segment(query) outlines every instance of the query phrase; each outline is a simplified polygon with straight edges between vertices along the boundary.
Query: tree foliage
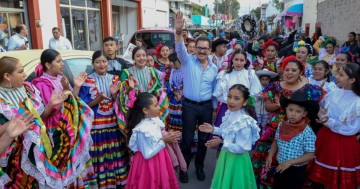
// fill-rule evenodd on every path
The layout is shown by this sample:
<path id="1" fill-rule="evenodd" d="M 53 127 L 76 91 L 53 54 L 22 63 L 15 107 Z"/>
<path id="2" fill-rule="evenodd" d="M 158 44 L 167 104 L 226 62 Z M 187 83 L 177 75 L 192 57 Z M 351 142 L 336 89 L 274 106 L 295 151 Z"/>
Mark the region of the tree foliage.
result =
<path id="1" fill-rule="evenodd" d="M 240 4 L 238 0 L 215 0 L 214 3 L 214 12 L 220 14 L 221 14 L 231 15 L 233 20 L 239 17 L 238 12 L 240 8 Z"/>
<path id="2" fill-rule="evenodd" d="M 261 14 L 261 8 L 259 7 L 256 8 L 251 10 L 250 13 L 255 15 L 258 20 L 260 20 Z"/>
<path id="3" fill-rule="evenodd" d="M 193 7 L 192 15 L 200 15 L 205 16 L 205 11 L 204 7 L 200 6 L 197 6 Z"/>
<path id="4" fill-rule="evenodd" d="M 279 2 L 281 1 L 279 0 L 272 0 L 272 2 L 275 8 L 280 12 L 282 12 L 284 9 L 284 4 Z"/>

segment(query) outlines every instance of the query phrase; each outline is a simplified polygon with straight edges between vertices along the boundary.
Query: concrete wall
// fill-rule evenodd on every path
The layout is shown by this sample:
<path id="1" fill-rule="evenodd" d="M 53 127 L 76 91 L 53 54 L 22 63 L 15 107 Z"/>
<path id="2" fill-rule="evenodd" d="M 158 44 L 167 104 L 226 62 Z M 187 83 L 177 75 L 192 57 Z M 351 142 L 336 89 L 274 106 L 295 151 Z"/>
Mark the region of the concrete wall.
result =
<path id="1" fill-rule="evenodd" d="M 144 28 L 149 27 L 169 27 L 169 2 L 166 0 L 144 0 L 146 1 L 142 1 L 143 21 L 143 26 Z"/>
<path id="2" fill-rule="evenodd" d="M 57 13 L 55 8 L 56 6 L 56 0 L 39 0 L 40 20 L 41 18 L 42 24 L 42 29 L 41 27 L 42 32 L 42 36 L 43 46 L 44 49 L 48 48 L 49 40 L 53 37 L 52 32 L 52 28 L 54 27 L 58 27 L 57 18 Z M 53 8 L 48 8 L 51 7 Z"/>
<path id="3" fill-rule="evenodd" d="M 359 13 L 360 7 L 360 0 L 325 0 L 317 5 L 317 21 L 321 23 L 321 27 L 323 35 L 333 36 L 337 38 L 341 44 L 347 40 L 347 36 L 349 32 L 353 31 L 360 34 L 360 11 Z"/>
<path id="4" fill-rule="evenodd" d="M 315 27 L 317 19 L 317 6 L 318 0 L 304 0 L 303 14 L 302 25 L 302 30 L 305 30 L 305 24 L 310 24 L 309 31 L 309 35 L 312 36 L 312 35 L 315 31 Z"/>

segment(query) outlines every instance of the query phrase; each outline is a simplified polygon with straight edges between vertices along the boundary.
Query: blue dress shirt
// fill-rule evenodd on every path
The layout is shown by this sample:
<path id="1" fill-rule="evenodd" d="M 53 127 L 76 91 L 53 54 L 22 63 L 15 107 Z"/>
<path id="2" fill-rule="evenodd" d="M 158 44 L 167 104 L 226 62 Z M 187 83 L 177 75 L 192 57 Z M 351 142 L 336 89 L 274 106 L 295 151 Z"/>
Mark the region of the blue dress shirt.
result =
<path id="1" fill-rule="evenodd" d="M 215 87 L 216 78 L 217 74 L 217 69 L 216 65 L 212 63 L 209 57 L 208 59 L 209 63 L 205 69 L 203 69 L 196 55 L 192 55 L 188 54 L 185 46 L 184 42 L 175 42 L 175 49 L 178 57 L 182 65 L 183 73 L 183 91 L 184 97 L 194 101 L 206 101 L 212 99 L 212 94 Z"/>

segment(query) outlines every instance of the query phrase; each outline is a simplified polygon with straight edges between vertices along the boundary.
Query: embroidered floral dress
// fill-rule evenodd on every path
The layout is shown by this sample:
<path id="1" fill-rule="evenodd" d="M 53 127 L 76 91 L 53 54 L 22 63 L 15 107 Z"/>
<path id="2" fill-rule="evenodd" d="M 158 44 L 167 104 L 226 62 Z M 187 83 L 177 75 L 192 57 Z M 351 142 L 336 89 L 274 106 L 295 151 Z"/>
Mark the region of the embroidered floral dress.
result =
<path id="1" fill-rule="evenodd" d="M 87 174 L 93 171 L 85 164 L 90 160 L 89 149 L 92 142 L 91 138 L 89 137 L 93 113 L 85 103 L 70 95 L 63 104 L 63 108 L 58 127 L 54 130 L 53 135 L 49 135 L 43 121 L 40 116 L 44 110 L 44 106 L 42 103 L 40 91 L 27 82 L 22 88 L 14 88 L 10 89 L 4 88 L 0 88 L 0 126 L 11 119 L 12 117 L 17 116 L 25 111 L 29 111 L 33 113 L 35 118 L 33 126 L 23 134 L 16 138 L 4 153 L 0 157 L 0 165 L 3 171 L 0 175 L 0 182 L 4 182 L 4 178 L 9 177 L 10 181 L 6 183 L 0 183 L 0 187 L 5 185 L 5 188 L 63 188 L 67 187 L 72 188 L 91 188 L 91 186 L 98 187 L 88 179 Z"/>
<path id="2" fill-rule="evenodd" d="M 276 130 L 282 118 L 285 114 L 285 112 L 281 107 L 278 111 L 270 112 L 265 126 L 265 132 L 260 138 L 256 144 L 255 151 L 252 157 L 252 162 L 256 179 L 257 179 L 258 188 L 268 188 L 272 186 L 266 186 L 260 183 L 260 174 L 263 166 L 264 166 L 268 153 L 268 152 L 275 137 Z M 319 87 L 310 84 L 306 84 L 299 89 L 294 91 L 283 88 L 280 84 L 280 82 L 274 82 L 265 87 L 263 91 L 263 95 L 267 101 L 268 100 L 273 103 L 277 103 L 281 95 L 283 95 L 289 98 L 295 91 L 305 92 L 308 94 L 308 98 L 319 102 L 323 98 L 326 93 L 324 90 Z"/>
<path id="3" fill-rule="evenodd" d="M 114 100 L 103 100 L 97 105 L 93 106 L 94 116 L 93 126 L 91 130 L 91 136 L 94 141 L 90 151 L 95 173 L 97 174 L 97 181 L 100 188 L 116 188 L 116 186 L 125 185 L 129 168 L 128 165 L 128 156 L 126 142 L 126 136 L 123 135 L 117 123 L 114 104 Z M 108 73 L 102 76 L 95 73 L 88 75 L 88 76 L 79 92 L 79 97 L 87 103 L 89 103 L 102 93 L 103 93 L 108 97 L 112 97 L 109 89 L 112 84 L 115 84 L 120 81 L 119 77 Z"/>
<path id="4" fill-rule="evenodd" d="M 169 121 L 167 127 L 168 129 L 181 131 L 182 129 L 182 99 L 178 100 L 177 101 L 175 93 L 183 94 L 183 73 L 181 68 L 177 69 L 173 69 L 171 72 L 170 81 L 170 88 L 168 96 L 169 96 Z"/>

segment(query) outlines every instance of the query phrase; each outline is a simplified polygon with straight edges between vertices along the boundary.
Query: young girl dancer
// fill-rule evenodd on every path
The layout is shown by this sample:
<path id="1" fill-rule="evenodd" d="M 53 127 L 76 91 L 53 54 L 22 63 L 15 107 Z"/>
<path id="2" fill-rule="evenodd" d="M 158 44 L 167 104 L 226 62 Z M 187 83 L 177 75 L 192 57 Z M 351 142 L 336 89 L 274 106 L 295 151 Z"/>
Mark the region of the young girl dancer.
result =
<path id="1" fill-rule="evenodd" d="M 129 142 L 129 148 L 135 153 L 133 159 L 129 174 L 128 181 L 125 187 L 127 189 L 138 189 L 142 188 L 153 189 L 163 188 L 172 189 L 179 189 L 179 185 L 176 177 L 170 157 L 165 148 L 167 143 L 177 143 L 181 133 L 177 131 L 164 134 L 161 133 L 165 126 L 163 122 L 159 118 L 160 108 L 157 100 L 155 96 L 146 92 L 144 92 L 139 94 L 134 102 L 133 107 L 129 109 L 127 123 L 131 136 Z"/>
<path id="2" fill-rule="evenodd" d="M 250 116 L 251 112 L 248 111 L 250 106 L 248 102 L 250 95 L 249 90 L 244 85 L 238 84 L 234 84 L 229 91 L 227 101 L 228 110 L 222 120 L 220 127 L 214 127 L 207 123 L 199 126 L 199 130 L 203 132 L 216 134 L 222 137 L 223 140 L 215 136 L 205 144 L 208 147 L 214 147 L 223 143 L 223 145 L 216 167 L 211 186 L 212 189 L 238 189 L 242 188 L 251 189 L 256 189 L 256 182 L 249 154 L 253 144 L 259 139 L 259 132 L 260 130 L 255 120 Z"/>
<path id="3" fill-rule="evenodd" d="M 359 138 L 360 126 L 360 66 L 355 63 L 349 63 L 340 68 L 339 74 L 336 78 L 338 86 L 343 88 L 341 89 L 335 90 L 326 95 L 320 104 L 322 108 L 319 113 L 319 121 L 323 123 L 325 126 L 321 128 L 317 135 L 315 155 L 315 164 L 310 174 L 310 179 L 318 183 L 325 185 L 326 188 L 333 189 L 354 189 L 360 185 L 360 143 L 356 140 Z"/>
<path id="4" fill-rule="evenodd" d="M 330 68 L 329 64 L 325 61 L 324 60 L 320 60 L 313 65 L 313 76 L 308 78 L 309 83 L 313 85 L 316 85 L 321 87 L 328 93 L 334 90 L 338 89 L 338 88 L 334 82 L 331 82 L 331 78 L 333 78 L 334 77 L 330 76 Z"/>

